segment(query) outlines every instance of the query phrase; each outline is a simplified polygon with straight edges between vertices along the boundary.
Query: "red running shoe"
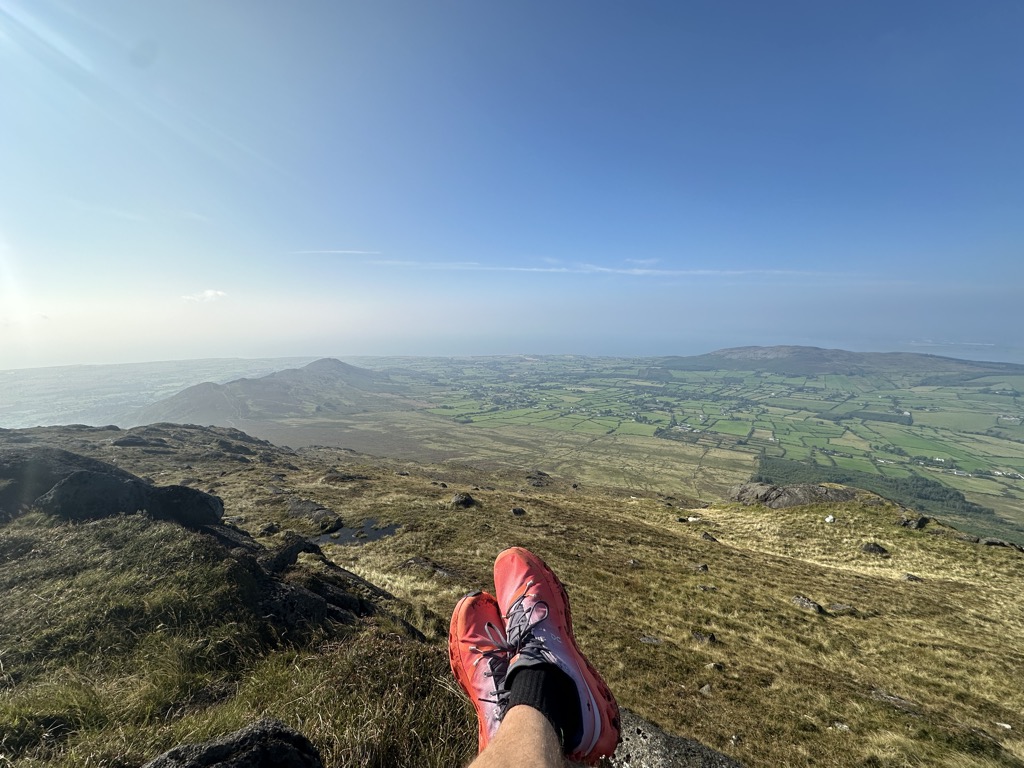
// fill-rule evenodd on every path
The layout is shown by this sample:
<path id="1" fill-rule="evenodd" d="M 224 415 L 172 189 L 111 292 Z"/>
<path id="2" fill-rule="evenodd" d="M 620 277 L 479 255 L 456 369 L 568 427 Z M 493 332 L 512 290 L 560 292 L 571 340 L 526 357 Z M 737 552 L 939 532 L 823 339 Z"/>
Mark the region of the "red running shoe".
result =
<path id="1" fill-rule="evenodd" d="M 501 613 L 494 597 L 488 593 L 477 591 L 464 596 L 454 609 L 449 632 L 449 652 L 451 668 L 458 683 L 474 705 L 478 719 L 478 750 L 482 752 L 496 732 L 507 707 L 508 693 L 504 687 L 509 659 Z"/>
<path id="2" fill-rule="evenodd" d="M 582 726 L 579 733 L 566 736 L 565 749 L 569 759 L 594 765 L 601 757 L 613 754 L 621 738 L 618 706 L 608 686 L 578 648 L 573 633 L 568 596 L 558 578 L 540 558 L 524 548 L 514 547 L 500 553 L 495 561 L 494 574 L 498 604 L 504 616 L 507 643 L 512 655 L 505 676 L 520 666 L 556 665 L 575 682 L 580 701 Z"/>

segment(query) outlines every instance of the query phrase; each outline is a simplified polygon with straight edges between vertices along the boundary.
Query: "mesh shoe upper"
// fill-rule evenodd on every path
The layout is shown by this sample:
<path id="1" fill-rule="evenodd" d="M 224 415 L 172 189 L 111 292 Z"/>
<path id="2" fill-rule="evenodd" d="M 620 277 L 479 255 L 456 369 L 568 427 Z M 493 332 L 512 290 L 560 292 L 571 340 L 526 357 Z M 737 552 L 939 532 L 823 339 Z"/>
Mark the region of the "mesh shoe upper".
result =
<path id="1" fill-rule="evenodd" d="M 566 734 L 566 750 L 570 759 L 591 764 L 614 751 L 620 738 L 618 706 L 608 687 L 577 646 L 573 633 L 568 597 L 560 581 L 539 557 L 523 548 L 511 548 L 498 555 L 494 570 L 498 605 L 504 616 L 507 643 L 512 655 L 507 671 L 509 674 L 521 666 L 555 665 L 569 676 L 576 685 L 580 703 L 582 726 L 578 734 Z"/>

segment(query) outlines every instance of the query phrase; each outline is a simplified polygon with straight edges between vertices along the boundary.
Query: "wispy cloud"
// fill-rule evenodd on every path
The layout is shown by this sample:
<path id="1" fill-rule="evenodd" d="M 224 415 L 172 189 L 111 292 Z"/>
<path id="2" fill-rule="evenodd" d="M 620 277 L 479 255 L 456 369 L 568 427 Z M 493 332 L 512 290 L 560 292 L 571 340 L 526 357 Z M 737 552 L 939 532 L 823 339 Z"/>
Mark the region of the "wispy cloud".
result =
<path id="1" fill-rule="evenodd" d="M 579 272 L 643 276 L 662 276 L 675 277 L 698 276 L 722 277 L 759 276 L 812 276 L 827 274 L 822 272 L 794 270 L 762 269 L 661 269 L 642 267 L 607 267 L 589 264 L 579 266 Z"/>
<path id="2" fill-rule="evenodd" d="M 214 289 L 208 289 L 194 294 L 182 296 L 181 299 L 189 303 L 206 303 L 218 300 L 227 296 L 226 292 Z"/>
<path id="3" fill-rule="evenodd" d="M 380 255 L 381 251 L 339 249 L 325 249 L 323 250 L 298 250 L 289 252 L 289 255 Z"/>
<path id="4" fill-rule="evenodd" d="M 625 259 L 627 266 L 606 266 L 589 263 L 568 264 L 558 259 L 544 257 L 535 265 L 489 264 L 477 261 L 419 261 L 412 259 L 367 258 L 359 263 L 369 266 L 431 271 L 474 272 L 490 272 L 591 275 L 606 274 L 640 277 L 713 277 L 727 278 L 750 277 L 834 277 L 836 273 L 817 271 L 774 269 L 680 269 L 655 267 L 662 261 L 656 258 L 642 259 Z M 289 255 L 381 256 L 381 251 L 349 249 L 290 250 Z"/>
<path id="5" fill-rule="evenodd" d="M 365 263 L 376 266 L 395 267 L 436 271 L 469 271 L 569 274 L 611 274 L 642 277 L 646 276 L 663 277 L 743 277 L 747 276 L 778 277 L 809 277 L 835 275 L 833 273 L 793 270 L 765 269 L 659 269 L 647 267 L 610 267 L 585 263 L 568 266 L 534 266 L 490 265 L 477 262 L 422 262 L 407 260 L 373 260 Z"/>

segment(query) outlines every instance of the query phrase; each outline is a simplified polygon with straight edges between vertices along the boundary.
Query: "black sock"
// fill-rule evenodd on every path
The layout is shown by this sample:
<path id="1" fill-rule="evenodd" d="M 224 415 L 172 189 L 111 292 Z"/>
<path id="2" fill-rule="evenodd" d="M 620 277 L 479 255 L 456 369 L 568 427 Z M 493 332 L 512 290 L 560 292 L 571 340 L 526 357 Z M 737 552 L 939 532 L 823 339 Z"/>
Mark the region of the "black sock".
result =
<path id="1" fill-rule="evenodd" d="M 564 753 L 568 753 L 578 745 L 582 729 L 581 708 L 576 685 L 570 677 L 553 664 L 544 664 L 533 667 L 522 667 L 514 671 L 511 682 L 507 682 L 510 691 L 509 708 L 521 704 L 527 705 L 541 712 L 552 723 Z"/>

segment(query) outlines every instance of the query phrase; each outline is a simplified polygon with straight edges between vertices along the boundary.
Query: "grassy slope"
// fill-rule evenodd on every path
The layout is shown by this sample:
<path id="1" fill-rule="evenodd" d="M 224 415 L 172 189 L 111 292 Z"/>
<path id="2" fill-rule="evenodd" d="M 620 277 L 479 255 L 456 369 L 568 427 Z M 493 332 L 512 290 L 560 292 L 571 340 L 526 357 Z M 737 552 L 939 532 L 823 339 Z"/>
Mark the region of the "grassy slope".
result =
<path id="1" fill-rule="evenodd" d="M 483 472 L 535 467 L 583 482 L 643 492 L 659 491 L 700 498 L 722 498 L 730 486 L 746 480 L 756 470 L 757 455 L 629 435 L 592 435 L 516 427 L 499 430 L 457 424 L 429 414 L 409 413 L 397 421 L 392 414 L 363 414 L 347 420 L 344 426 L 334 423 L 257 426 L 252 433 L 281 445 L 345 445 L 366 453 L 420 461 L 456 461 L 480 467 Z"/>
<path id="2" fill-rule="evenodd" d="M 700 512 L 706 519 L 697 525 L 678 523 L 677 511 L 654 500 L 541 490 L 479 492 L 484 506 L 465 511 L 423 499 L 422 489 L 395 490 L 367 504 L 365 513 L 407 525 L 402 534 L 361 550 L 334 549 L 335 558 L 402 595 L 444 613 L 464 590 L 489 586 L 489 564 L 502 547 L 518 543 L 537 550 L 563 575 L 573 599 L 578 635 L 624 704 L 675 732 L 702 740 L 753 765 L 1020 765 L 1024 744 L 1018 738 L 1024 691 L 1018 680 L 1024 671 L 1024 613 L 1013 596 L 1024 580 L 1024 558 L 1014 551 L 985 549 L 895 526 L 896 508 L 858 504 L 779 511 L 726 506 Z M 463 575 L 452 584 L 394 568 L 406 558 L 426 554 Z M 844 603 L 857 607 L 856 616 L 814 616 L 790 604 L 801 593 L 823 604 Z M 860 553 L 861 543 L 877 539 L 894 553 L 886 560 Z M 882 698 L 885 692 L 913 702 L 914 714 L 904 713 Z M 718 645 L 698 645 L 691 632 L 714 632 Z M 522 520 L 507 514 L 514 503 L 530 510 Z M 900 580 L 905 571 L 923 577 L 921 584 Z M 995 722 L 1015 723 L 1016 732 L 1005 733 Z M 836 525 L 822 522 L 830 511 L 840 518 Z M 702 540 L 703 531 L 712 531 L 720 542 Z M 644 636 L 659 638 L 658 646 L 640 641 Z M 708 564 L 707 573 L 693 571 L 695 564 Z"/>
<path id="3" fill-rule="evenodd" d="M 69 532 L 32 516 L 0 532 L 0 614 L 17 620 L 0 624 L 0 752 L 16 765 L 135 765 L 173 744 L 230 731 L 266 712 L 299 727 L 322 748 L 328 765 L 456 765 L 468 758 L 476 733 L 470 709 L 451 683 L 442 636 L 455 600 L 470 588 L 489 587 L 492 557 L 511 543 L 533 547 L 562 575 L 571 594 L 578 637 L 625 705 L 669 729 L 734 755 L 750 765 L 993 766 L 1023 765 L 1024 657 L 1024 558 L 1014 551 L 980 547 L 895 526 L 896 508 L 867 503 L 777 511 L 724 505 L 691 513 L 654 496 L 616 492 L 553 478 L 548 487 L 530 487 L 523 472 L 382 462 L 327 448 L 289 458 L 294 470 L 225 463 L 173 467 L 166 457 L 113 449 L 104 442 L 96 455 L 117 458 L 125 468 L 216 490 L 251 532 L 272 518 L 287 527 L 302 527 L 274 505 L 256 504 L 282 490 L 329 505 L 350 522 L 368 517 L 405 526 L 395 536 L 358 548 L 326 546 L 329 556 L 408 601 L 407 616 L 431 638 L 426 644 L 403 640 L 384 622 L 362 625 L 350 637 L 285 647 L 266 641 L 231 595 L 229 574 L 191 554 L 202 542 L 167 525 L 120 521 L 75 528 L 76 548 L 66 547 Z M 811 615 L 791 605 L 794 594 L 857 607 L 855 615 Z M 457 575 L 446 579 L 402 564 L 414 556 L 431 558 Z M 368 480 L 335 485 L 319 482 L 330 467 L 368 476 Z M 470 490 L 482 504 L 463 511 L 447 504 L 454 490 Z M 863 555 L 858 547 L 873 539 L 893 552 L 887 560 Z M 132 630 L 94 633 L 120 615 Z M 693 632 L 715 633 L 718 644 L 699 645 Z M 681 514 L 702 514 L 700 524 L 678 523 Z M 900 580 L 907 571 L 925 579 L 918 584 Z M 528 509 L 521 519 L 508 514 L 512 505 Z M 57 646 L 45 637 L 81 638 Z M 885 693 L 910 702 L 900 710 Z"/>
<path id="4" fill-rule="evenodd" d="M 450 686 L 434 684 L 447 676 L 446 660 L 436 645 L 407 640 L 385 617 L 339 634 L 318 632 L 296 643 L 281 643 L 251 605 L 250 585 L 234 560 L 218 556 L 210 539 L 169 524 L 133 517 L 75 525 L 61 525 L 32 514 L 0 529 L 0 714 L 0 765 L 136 766 L 178 743 L 203 739 L 231 731 L 264 715 L 276 716 L 299 728 L 317 743 L 329 765 L 453 765 L 465 760 L 474 735 L 460 698 Z"/>

